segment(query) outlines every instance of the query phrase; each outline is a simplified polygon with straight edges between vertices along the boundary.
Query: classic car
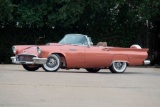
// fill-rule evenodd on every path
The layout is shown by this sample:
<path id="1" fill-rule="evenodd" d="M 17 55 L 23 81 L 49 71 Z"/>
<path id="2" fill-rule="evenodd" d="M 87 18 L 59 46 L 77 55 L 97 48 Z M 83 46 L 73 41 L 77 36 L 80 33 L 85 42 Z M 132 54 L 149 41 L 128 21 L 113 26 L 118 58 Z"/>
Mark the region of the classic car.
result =
<path id="1" fill-rule="evenodd" d="M 107 42 L 101 42 L 96 45 L 93 45 L 91 38 L 86 35 L 78 34 L 67 34 L 57 43 L 48 43 L 45 45 L 35 46 L 37 45 L 16 45 L 12 47 L 13 52 L 16 56 L 11 57 L 13 63 L 18 64 L 22 64 L 22 65 L 26 70 L 31 71 L 35 71 L 39 69 L 41 67 L 46 71 L 51 72 L 55 72 L 61 68 L 62 69 L 78 69 L 83 68 L 87 70 L 88 72 L 95 73 L 99 71 L 101 69 L 108 69 L 113 73 L 122 73 L 126 70 L 127 66 L 134 66 L 150 64 L 150 60 L 147 60 L 148 54 L 148 49 L 143 49 L 138 45 L 133 45 L 129 48 L 115 47 L 107 46 Z"/>

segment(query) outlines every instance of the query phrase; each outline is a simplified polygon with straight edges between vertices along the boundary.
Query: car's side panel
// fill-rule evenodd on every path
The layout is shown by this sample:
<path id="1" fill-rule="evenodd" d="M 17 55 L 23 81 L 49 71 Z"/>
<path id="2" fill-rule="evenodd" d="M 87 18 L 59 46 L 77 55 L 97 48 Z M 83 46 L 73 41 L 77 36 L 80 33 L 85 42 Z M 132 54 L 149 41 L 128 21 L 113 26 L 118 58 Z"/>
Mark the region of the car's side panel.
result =
<path id="1" fill-rule="evenodd" d="M 73 45 L 69 45 L 55 46 L 52 45 L 48 46 L 42 46 L 40 47 L 43 51 L 39 57 L 44 57 L 46 58 L 50 55 L 56 53 L 62 54 L 65 58 L 66 63 L 66 67 L 69 68 L 80 68 L 84 66 L 84 51 L 86 46 L 79 46 Z"/>
<path id="2" fill-rule="evenodd" d="M 108 49 L 109 48 L 103 47 L 96 47 L 92 46 L 87 48 L 86 47 L 85 54 L 85 66 L 86 68 L 90 68 L 94 67 L 92 68 L 97 67 L 107 67 L 109 64 L 111 60 L 112 55 Z"/>
<path id="3" fill-rule="evenodd" d="M 117 54 L 113 56 L 112 61 L 112 62 L 116 61 L 120 61 L 129 63 L 129 60 L 128 55 Z"/>
<path id="4" fill-rule="evenodd" d="M 141 49 L 141 51 L 134 51 L 131 53 L 130 54 L 129 56 L 128 54 L 129 60 L 129 64 L 130 66 L 143 65 L 144 63 L 144 61 L 148 56 L 147 50 L 148 51 L 147 49 Z"/>
<path id="5" fill-rule="evenodd" d="M 120 60 L 128 62 L 129 65 L 132 66 L 139 65 L 143 65 L 143 61 L 147 58 L 148 54 L 148 52 L 147 54 L 148 49 L 138 49 L 124 48 L 112 48 L 110 49 L 111 53 L 115 56 L 112 58 L 112 62 L 116 60 Z"/>
<path id="6" fill-rule="evenodd" d="M 60 53 L 64 55 L 65 57 L 67 68 L 87 68 L 104 67 L 109 67 L 112 63 L 113 61 L 118 60 L 125 61 L 129 63 L 129 65 L 142 65 L 144 60 L 147 58 L 147 49 L 138 49 L 124 48 L 114 47 L 116 48 L 110 47 L 103 47 L 89 46 L 91 47 L 83 46 L 65 45 L 56 46 L 52 45 L 48 46 L 42 46 L 40 47 L 43 51 L 41 55 L 38 56 L 41 57 L 41 56 L 47 58 L 50 54 L 55 53 Z"/>

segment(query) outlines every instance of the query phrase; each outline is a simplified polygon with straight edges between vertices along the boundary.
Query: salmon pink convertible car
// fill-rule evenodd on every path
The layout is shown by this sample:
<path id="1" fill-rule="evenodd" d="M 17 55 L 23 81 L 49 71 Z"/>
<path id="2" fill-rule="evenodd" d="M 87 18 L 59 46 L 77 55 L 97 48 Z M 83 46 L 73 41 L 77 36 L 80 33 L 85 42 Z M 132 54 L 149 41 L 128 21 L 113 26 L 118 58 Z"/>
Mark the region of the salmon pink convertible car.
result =
<path id="1" fill-rule="evenodd" d="M 94 46 L 91 40 L 91 38 L 86 35 L 78 34 L 68 34 L 64 36 L 64 38 L 58 43 L 49 43 L 45 45 L 38 46 L 34 45 L 16 45 L 12 47 L 14 55 L 16 56 L 11 57 L 13 63 L 18 64 L 22 64 L 23 68 L 29 71 L 33 71 L 38 70 L 41 66 L 45 71 L 54 72 L 61 68 L 68 69 L 78 69 L 83 68 L 87 70 L 89 72 L 95 73 L 99 71 L 101 69 L 108 69 L 113 73 L 123 73 L 126 69 L 127 66 L 133 66 L 150 64 L 150 61 L 145 59 L 148 57 L 148 49 L 143 49 L 138 45 L 133 45 L 129 48 L 113 47 L 107 46 L 107 42 L 100 42 L 98 45 Z"/>

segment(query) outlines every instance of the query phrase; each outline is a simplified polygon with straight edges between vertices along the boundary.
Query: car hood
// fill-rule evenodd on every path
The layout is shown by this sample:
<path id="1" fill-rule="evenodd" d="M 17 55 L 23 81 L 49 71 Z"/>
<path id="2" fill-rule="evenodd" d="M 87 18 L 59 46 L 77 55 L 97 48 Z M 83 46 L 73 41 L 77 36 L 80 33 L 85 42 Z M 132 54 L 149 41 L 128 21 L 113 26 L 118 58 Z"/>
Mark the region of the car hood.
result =
<path id="1" fill-rule="evenodd" d="M 37 46 L 33 46 L 31 47 L 27 47 L 26 49 L 20 50 L 22 51 L 18 54 L 26 54 L 33 55 L 37 56 L 38 55 L 37 50 Z"/>

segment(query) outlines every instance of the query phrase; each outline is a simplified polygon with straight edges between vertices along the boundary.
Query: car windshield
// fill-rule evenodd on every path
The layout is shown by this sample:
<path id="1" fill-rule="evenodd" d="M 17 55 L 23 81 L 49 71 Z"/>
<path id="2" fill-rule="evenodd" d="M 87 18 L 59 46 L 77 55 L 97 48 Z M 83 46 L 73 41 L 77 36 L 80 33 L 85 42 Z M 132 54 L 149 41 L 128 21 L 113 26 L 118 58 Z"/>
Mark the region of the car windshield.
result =
<path id="1" fill-rule="evenodd" d="M 66 35 L 65 35 L 63 39 L 58 43 L 63 44 L 67 44 L 80 45 L 87 45 L 87 40 L 85 36 L 80 34 L 68 34 Z"/>

